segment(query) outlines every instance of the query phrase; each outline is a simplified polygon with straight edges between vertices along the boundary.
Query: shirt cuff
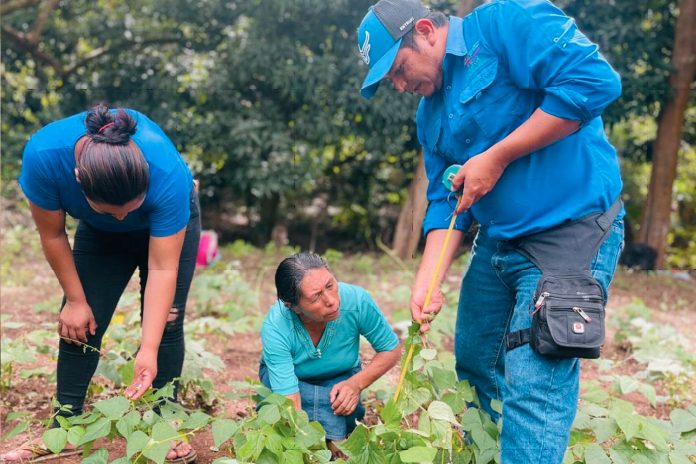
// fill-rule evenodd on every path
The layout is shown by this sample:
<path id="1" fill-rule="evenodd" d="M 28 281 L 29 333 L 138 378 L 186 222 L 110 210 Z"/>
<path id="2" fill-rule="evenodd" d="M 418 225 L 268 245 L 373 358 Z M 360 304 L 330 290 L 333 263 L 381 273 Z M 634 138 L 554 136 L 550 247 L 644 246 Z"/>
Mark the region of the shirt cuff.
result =
<path id="1" fill-rule="evenodd" d="M 581 95 L 574 92 L 568 92 L 558 87 L 553 89 L 548 89 L 540 107 L 542 111 L 554 116 L 564 119 L 580 121 L 582 125 L 592 119 L 592 115 L 583 107 L 578 105 L 578 102 L 584 103 L 587 99 Z"/>
<path id="2" fill-rule="evenodd" d="M 423 223 L 423 235 L 426 236 L 431 230 L 444 229 L 448 229 L 456 203 L 454 200 L 451 204 L 446 201 L 441 200 L 439 201 L 431 201 L 428 207 Z M 454 228 L 455 230 L 464 231 L 468 230 L 471 225 L 472 221 L 470 213 L 466 212 L 457 216 Z"/>

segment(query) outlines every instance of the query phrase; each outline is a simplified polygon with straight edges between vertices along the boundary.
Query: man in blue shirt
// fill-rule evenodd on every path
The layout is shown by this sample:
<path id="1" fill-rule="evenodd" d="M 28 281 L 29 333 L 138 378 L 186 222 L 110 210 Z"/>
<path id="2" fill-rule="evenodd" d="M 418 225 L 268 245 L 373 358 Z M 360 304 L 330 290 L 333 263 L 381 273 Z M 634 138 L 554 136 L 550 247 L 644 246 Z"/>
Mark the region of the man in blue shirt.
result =
<path id="1" fill-rule="evenodd" d="M 579 371 L 578 358 L 552 359 L 539 355 L 528 345 L 506 350 L 506 334 L 531 327 L 534 291 L 541 275 L 540 269 L 513 245 L 515 239 L 551 230 L 594 213 L 606 212 L 617 202 L 622 186 L 617 155 L 605 136 L 600 113 L 621 94 L 620 78 L 571 19 L 551 3 L 543 0 L 495 0 L 480 7 L 464 18 L 451 17 L 426 9 L 416 0 L 381 0 L 369 10 L 358 30 L 358 49 L 369 70 L 360 91 L 365 98 L 372 98 L 383 78 L 390 80 L 397 91 L 423 95 L 416 116 L 418 138 L 424 149 L 429 204 L 423 226 L 427 242 L 412 291 L 411 309 L 414 319 L 423 322 L 423 331 L 428 331 L 428 319 L 439 311 L 444 299 L 437 287 L 429 307 L 423 308 L 425 296 L 457 200 L 440 180 L 450 164 L 462 164 L 453 180 L 453 190 L 462 189 L 453 239 L 448 245 L 438 282 L 442 282 L 464 233 L 475 219 L 480 225 L 469 267 L 462 284 L 455 335 L 456 366 L 459 377 L 469 379 L 475 385 L 483 406 L 496 419 L 497 415 L 490 407 L 491 399 L 503 400 L 502 462 L 562 462 L 577 402 Z M 606 294 L 624 238 L 621 210 L 589 267 Z M 552 258 L 562 262 L 562 252 Z"/>

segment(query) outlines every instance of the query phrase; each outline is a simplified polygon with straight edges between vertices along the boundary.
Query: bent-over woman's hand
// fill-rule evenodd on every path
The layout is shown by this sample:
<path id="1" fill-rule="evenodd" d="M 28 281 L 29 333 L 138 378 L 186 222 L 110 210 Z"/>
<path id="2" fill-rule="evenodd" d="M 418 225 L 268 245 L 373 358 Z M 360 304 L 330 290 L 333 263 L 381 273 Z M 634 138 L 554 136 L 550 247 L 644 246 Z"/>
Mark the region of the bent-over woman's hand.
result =
<path id="1" fill-rule="evenodd" d="M 355 410 L 360 400 L 360 389 L 350 378 L 334 385 L 330 393 L 330 402 L 335 414 L 344 416 L 352 414 Z"/>
<path id="2" fill-rule="evenodd" d="M 58 333 L 66 342 L 76 344 L 83 343 L 87 343 L 87 333 L 95 336 L 97 325 L 91 308 L 86 301 L 79 302 L 67 301 L 59 314 Z"/>
<path id="3" fill-rule="evenodd" d="M 134 377 L 132 383 L 125 391 L 125 395 L 127 399 L 135 400 L 139 398 L 149 389 L 157 374 L 157 352 L 152 353 L 140 350 L 136 357 L 134 369 Z"/>

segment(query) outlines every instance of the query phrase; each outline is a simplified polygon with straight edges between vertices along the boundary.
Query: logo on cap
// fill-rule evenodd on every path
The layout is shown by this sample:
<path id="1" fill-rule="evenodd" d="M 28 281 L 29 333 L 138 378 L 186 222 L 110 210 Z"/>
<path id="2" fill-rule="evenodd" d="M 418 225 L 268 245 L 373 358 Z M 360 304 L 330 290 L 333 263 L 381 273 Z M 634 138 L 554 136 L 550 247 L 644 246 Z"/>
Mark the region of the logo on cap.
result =
<path id="1" fill-rule="evenodd" d="M 369 32 L 367 30 L 365 33 L 365 39 L 362 45 L 363 46 L 359 46 L 359 52 L 364 62 L 369 65 L 370 61 L 370 59 L 369 52 L 371 47 L 369 42 L 370 36 Z"/>

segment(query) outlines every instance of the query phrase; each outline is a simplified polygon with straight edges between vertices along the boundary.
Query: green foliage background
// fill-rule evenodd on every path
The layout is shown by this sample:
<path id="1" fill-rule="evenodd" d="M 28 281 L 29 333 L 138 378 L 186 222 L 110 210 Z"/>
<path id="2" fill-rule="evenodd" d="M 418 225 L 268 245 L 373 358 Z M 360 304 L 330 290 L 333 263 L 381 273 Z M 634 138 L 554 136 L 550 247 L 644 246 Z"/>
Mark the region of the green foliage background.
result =
<path id="1" fill-rule="evenodd" d="M 299 228 L 318 220 L 347 246 L 388 242 L 412 177 L 419 149 L 413 120 L 418 98 L 384 90 L 369 104 L 357 92 L 365 70 L 355 50 L 355 28 L 372 0 L 253 0 L 249 1 L 187 0 L 63 0 L 49 18 L 37 48 L 52 59 L 39 59 L 3 36 L 2 63 L 2 180 L 9 181 L 18 177 L 22 148 L 29 135 L 48 122 L 86 109 L 97 101 L 140 109 L 158 122 L 174 141 L 203 184 L 204 206 L 211 219 L 229 213 L 245 217 L 246 237 L 264 243 L 277 223 Z M 624 94 L 604 115 L 623 162 L 629 218 L 637 224 L 645 198 L 655 120 L 669 92 L 668 81 L 677 2 L 673 0 L 559 1 L 623 76 Z M 694 192 L 696 104 L 690 105 L 675 194 L 680 209 L 673 222 L 671 263 L 694 268 Z M 21 32 L 30 31 L 39 7 L 28 7 L 4 16 L 2 24 Z M 433 1 L 431 6 L 454 14 L 459 1 Z M 308 214 L 316 198 L 327 214 Z"/>

